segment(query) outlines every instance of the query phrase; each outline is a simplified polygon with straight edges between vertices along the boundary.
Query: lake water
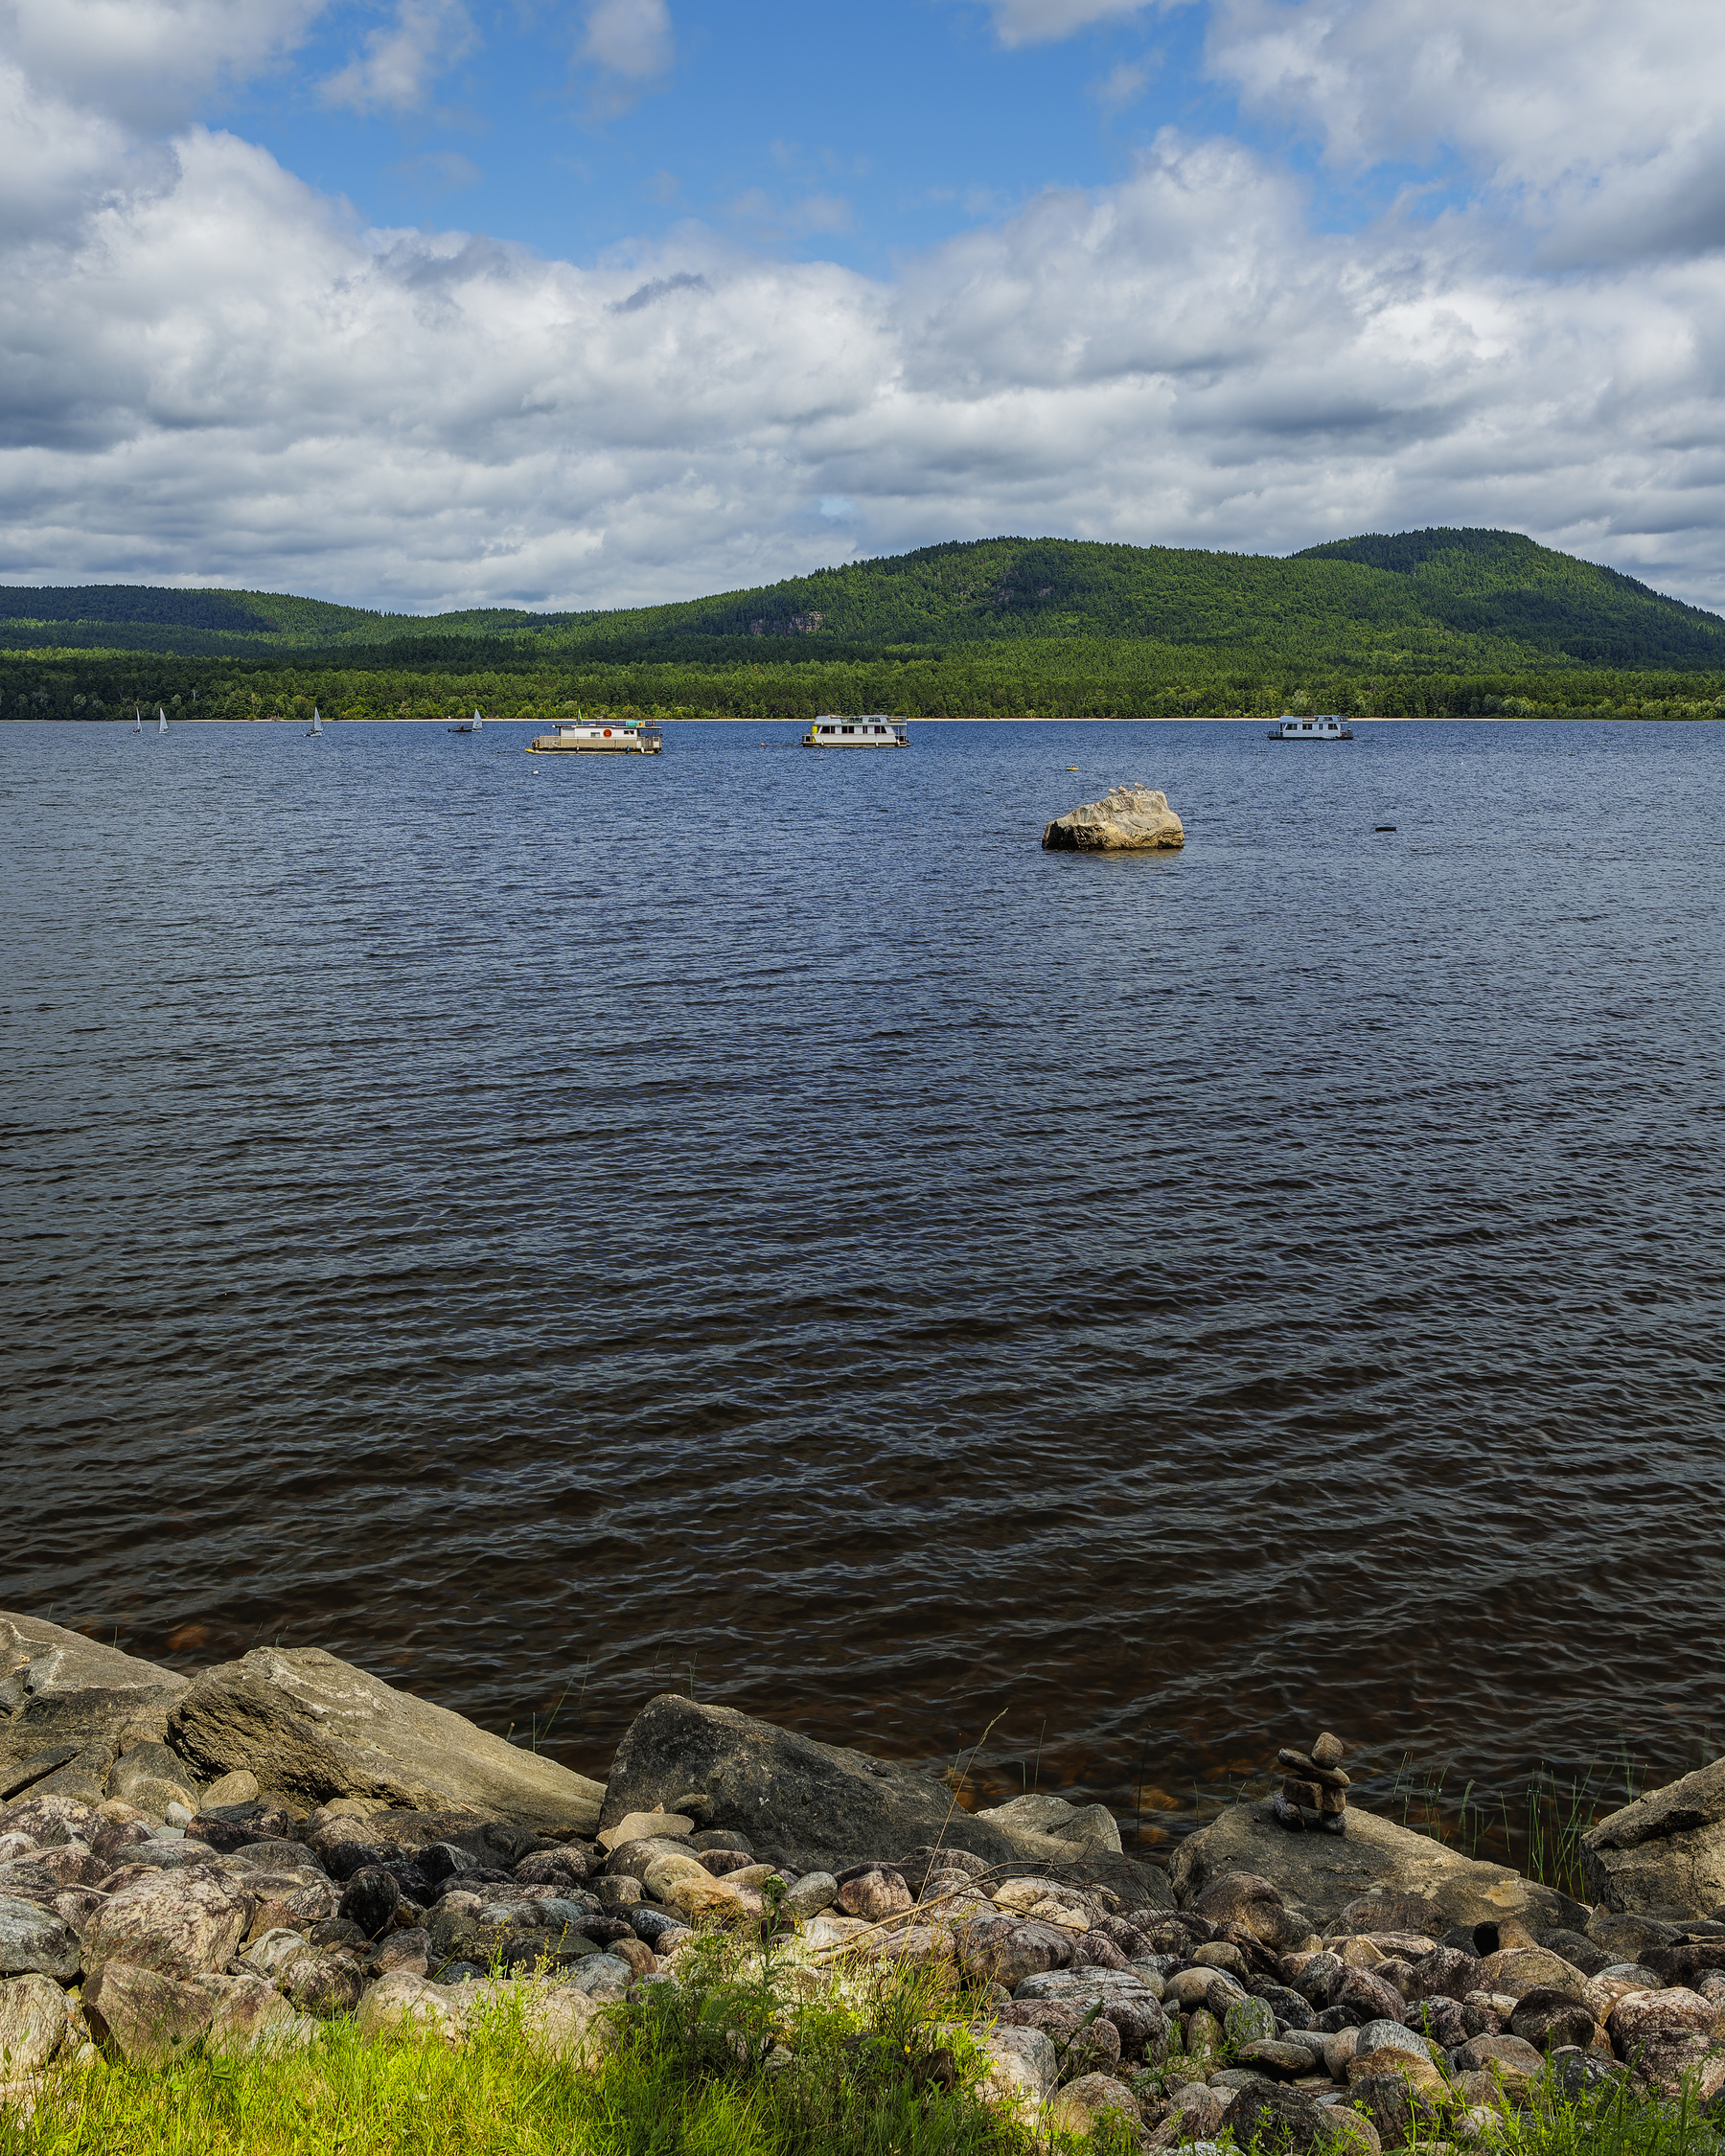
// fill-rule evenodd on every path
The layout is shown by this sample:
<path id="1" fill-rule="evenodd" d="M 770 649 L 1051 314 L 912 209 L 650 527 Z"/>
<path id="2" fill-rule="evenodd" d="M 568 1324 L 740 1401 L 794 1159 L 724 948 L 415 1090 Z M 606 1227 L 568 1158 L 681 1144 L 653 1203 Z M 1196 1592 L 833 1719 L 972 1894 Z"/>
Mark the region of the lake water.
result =
<path id="1" fill-rule="evenodd" d="M 913 724 L 908 753 L 810 754 L 791 725 L 671 725 L 658 759 L 528 758 L 525 728 L 177 725 L 167 739 L 72 723 L 0 728 L 8 1028 L 3 1605 L 57 1617 L 189 1669 L 265 1640 L 322 1645 L 598 1774 L 643 1699 L 673 1687 L 903 1757 L 953 1760 L 988 1733 L 978 1781 L 998 1798 L 1039 1778 L 1179 1832 L 1285 1742 L 1335 1728 L 1380 1800 L 1403 1757 L 1500 1798 L 1542 1760 L 1580 1773 L 1625 1746 L 1661 1770 L 1719 1753 L 1725 1501 L 1721 859 L 1725 729 L 1661 724 L 1364 723 L 1351 745 L 1269 745 L 1261 723 Z M 1092 860 L 1039 851 L 1046 818 L 1133 778 L 1165 788 L 1189 835 L 1182 855 Z"/>

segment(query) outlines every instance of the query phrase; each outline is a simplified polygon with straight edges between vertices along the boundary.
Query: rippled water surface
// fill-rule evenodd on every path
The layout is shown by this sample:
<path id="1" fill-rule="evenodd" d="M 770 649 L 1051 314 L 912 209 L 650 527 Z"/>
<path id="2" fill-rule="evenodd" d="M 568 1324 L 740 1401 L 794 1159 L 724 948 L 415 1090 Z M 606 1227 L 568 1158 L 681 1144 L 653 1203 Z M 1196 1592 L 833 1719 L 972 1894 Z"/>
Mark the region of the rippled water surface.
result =
<path id="1" fill-rule="evenodd" d="M 917 724 L 908 753 L 810 754 L 790 726 L 674 725 L 659 759 L 527 758 L 524 730 L 180 725 L 164 741 L 89 725 L 2 728 L 9 1160 L 3 1605 L 54 1616 L 189 1669 L 265 1639 L 325 1645 L 481 1719 L 597 1772 L 641 1700 L 671 1686 L 903 1756 L 952 1757 L 983 1734 L 987 1786 L 1068 1785 L 1155 1813 L 1329 1724 L 1386 1772 L 1405 1752 L 1498 1786 L 1541 1758 L 1581 1765 L 1622 1743 L 1669 1765 L 1725 1748 L 1717 1673 L 1725 1594 L 1720 878 L 1725 732 L 1699 726 L 1365 724 L 1353 745 L 1270 745 L 1261 724 Z M 1165 787 L 1189 837 L 1174 858 L 1044 856 L 1044 819 L 1124 778 Z"/>

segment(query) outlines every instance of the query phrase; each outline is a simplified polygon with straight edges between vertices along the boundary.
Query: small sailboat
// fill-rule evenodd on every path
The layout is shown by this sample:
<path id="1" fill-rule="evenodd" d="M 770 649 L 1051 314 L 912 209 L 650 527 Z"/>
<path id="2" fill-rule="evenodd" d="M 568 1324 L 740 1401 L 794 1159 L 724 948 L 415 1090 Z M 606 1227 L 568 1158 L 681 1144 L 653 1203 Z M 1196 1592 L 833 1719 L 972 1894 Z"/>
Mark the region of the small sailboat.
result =
<path id="1" fill-rule="evenodd" d="M 319 709 L 314 704 L 313 719 L 306 738 L 321 738 L 323 731 Z"/>
<path id="2" fill-rule="evenodd" d="M 134 705 L 134 735 L 142 735 L 143 730 L 141 721 L 141 708 Z"/>
<path id="3" fill-rule="evenodd" d="M 164 707 L 158 705 L 158 736 L 166 736 L 169 730 L 168 723 Z"/>
<path id="4" fill-rule="evenodd" d="M 475 734 L 483 729 L 483 721 L 480 711 L 475 708 L 472 722 L 462 722 L 450 726 L 447 730 L 451 734 Z"/>

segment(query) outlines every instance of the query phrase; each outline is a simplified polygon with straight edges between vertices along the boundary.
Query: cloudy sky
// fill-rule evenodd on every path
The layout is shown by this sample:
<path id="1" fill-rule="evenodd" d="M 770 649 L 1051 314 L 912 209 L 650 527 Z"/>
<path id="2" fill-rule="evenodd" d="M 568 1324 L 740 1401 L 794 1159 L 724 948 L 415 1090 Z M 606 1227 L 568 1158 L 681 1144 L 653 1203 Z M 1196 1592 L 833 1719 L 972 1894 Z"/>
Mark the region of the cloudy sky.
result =
<path id="1" fill-rule="evenodd" d="M 0 1 L 0 581 L 220 583 L 417 609 L 481 603 L 599 606 L 694 594 L 942 539 L 1016 532 L 1278 552 L 1356 532 L 1446 523 L 1515 527 L 1710 607 L 1725 607 L 1725 8 L 1705 0 L 80 0 Z"/>

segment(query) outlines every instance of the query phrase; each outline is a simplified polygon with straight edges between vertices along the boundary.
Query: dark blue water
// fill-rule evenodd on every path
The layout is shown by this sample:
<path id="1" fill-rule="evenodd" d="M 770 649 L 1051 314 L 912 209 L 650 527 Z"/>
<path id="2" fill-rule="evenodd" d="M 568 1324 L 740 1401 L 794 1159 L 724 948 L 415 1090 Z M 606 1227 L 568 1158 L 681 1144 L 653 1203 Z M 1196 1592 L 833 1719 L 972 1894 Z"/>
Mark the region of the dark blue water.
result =
<path id="1" fill-rule="evenodd" d="M 1183 1801 L 1328 1724 L 1386 1771 L 1405 1752 L 1497 1788 L 1542 1759 L 1582 1765 L 1622 1743 L 1667 1766 L 1715 1751 L 1725 1573 L 1720 877 L 1725 731 L 1693 725 L 1365 724 L 1351 745 L 1270 745 L 1260 724 L 917 724 L 908 753 L 814 755 L 788 726 L 673 725 L 657 760 L 530 759 L 523 728 L 190 726 L 160 740 L 86 724 L 0 728 L 7 934 L 7 1293 L 3 1601 L 192 1667 L 266 1639 L 328 1645 L 502 1730 L 556 1717 L 549 1748 L 596 1772 L 640 1701 L 670 1686 L 905 1756 L 952 1757 L 982 1733 L 991 1786 L 1073 1784 L 1130 1809 L 1141 1782 Z M 1122 778 L 1164 786 L 1189 835 L 1175 858 L 1044 856 L 1042 822 Z"/>

